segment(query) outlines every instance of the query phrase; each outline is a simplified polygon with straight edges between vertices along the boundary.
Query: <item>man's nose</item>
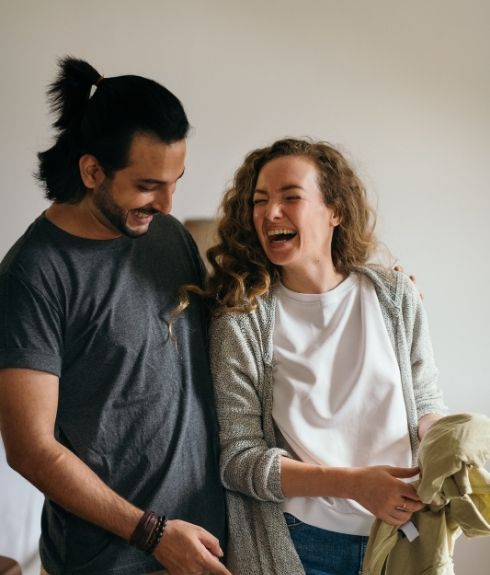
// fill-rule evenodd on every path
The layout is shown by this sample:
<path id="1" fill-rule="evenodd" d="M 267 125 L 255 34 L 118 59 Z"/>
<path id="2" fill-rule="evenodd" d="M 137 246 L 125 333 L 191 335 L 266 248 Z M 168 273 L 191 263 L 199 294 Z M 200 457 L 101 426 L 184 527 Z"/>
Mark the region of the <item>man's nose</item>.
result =
<path id="1" fill-rule="evenodd" d="M 163 214 L 168 214 L 171 212 L 173 203 L 173 193 L 175 189 L 175 184 L 173 185 L 166 186 L 158 191 L 155 195 L 152 204 L 153 208 L 157 210 Z"/>

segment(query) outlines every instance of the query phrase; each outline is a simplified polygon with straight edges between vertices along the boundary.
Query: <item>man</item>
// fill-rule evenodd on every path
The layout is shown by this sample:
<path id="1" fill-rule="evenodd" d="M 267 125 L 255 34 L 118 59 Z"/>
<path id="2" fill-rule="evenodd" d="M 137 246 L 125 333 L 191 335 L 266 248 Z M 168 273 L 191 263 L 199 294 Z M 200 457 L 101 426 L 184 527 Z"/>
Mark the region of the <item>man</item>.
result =
<path id="1" fill-rule="evenodd" d="M 104 79 L 88 63 L 67 57 L 60 62 L 60 73 L 50 90 L 58 133 L 54 146 L 39 155 L 39 176 L 52 203 L 11 249 L 0 266 L 0 423 L 9 464 L 47 495 L 42 515 L 41 560 L 47 574 L 138 574 L 154 572 L 230 575 L 220 560 L 225 529 L 224 501 L 217 470 L 216 425 L 212 386 L 208 367 L 205 316 L 198 300 L 175 318 L 179 286 L 202 281 L 202 267 L 194 244 L 180 224 L 169 215 L 176 183 L 183 174 L 188 120 L 178 99 L 158 83 L 132 75 Z"/>

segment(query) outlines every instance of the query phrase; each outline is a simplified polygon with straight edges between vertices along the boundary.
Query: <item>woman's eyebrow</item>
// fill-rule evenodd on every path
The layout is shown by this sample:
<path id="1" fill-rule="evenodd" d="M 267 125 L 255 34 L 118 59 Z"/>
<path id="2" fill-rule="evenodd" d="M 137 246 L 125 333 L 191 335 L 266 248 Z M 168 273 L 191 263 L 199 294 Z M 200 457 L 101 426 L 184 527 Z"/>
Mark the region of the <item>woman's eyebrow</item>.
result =
<path id="1" fill-rule="evenodd" d="M 293 189 L 299 189 L 304 190 L 304 189 L 301 185 L 297 184 L 287 184 L 283 186 L 279 189 L 280 193 L 289 191 Z M 259 188 L 255 188 L 254 193 L 268 194 L 267 193 L 266 191 Z"/>

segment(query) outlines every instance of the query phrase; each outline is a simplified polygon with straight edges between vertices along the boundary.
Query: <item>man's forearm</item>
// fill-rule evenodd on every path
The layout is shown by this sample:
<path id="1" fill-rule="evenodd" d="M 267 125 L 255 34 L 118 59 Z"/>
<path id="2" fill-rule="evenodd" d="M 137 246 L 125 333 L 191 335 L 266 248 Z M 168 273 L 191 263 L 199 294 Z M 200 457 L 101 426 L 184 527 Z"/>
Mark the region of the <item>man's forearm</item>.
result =
<path id="1" fill-rule="evenodd" d="M 32 483 L 50 499 L 68 511 L 121 537 L 128 540 L 142 515 L 142 511 L 118 495 L 101 480 L 89 467 L 70 451 L 54 439 L 48 439 L 43 444 L 35 446 L 21 456 L 14 456 L 9 458 L 10 465 Z"/>

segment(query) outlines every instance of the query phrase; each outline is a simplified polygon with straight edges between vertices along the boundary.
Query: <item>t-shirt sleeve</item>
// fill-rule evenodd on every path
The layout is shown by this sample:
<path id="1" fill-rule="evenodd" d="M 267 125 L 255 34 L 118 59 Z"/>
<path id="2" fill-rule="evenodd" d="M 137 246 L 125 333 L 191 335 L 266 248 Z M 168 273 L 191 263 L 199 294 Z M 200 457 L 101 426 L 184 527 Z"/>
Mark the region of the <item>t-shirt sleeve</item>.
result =
<path id="1" fill-rule="evenodd" d="M 63 329 L 59 309 L 38 289 L 24 280 L 9 273 L 0 276 L 0 368 L 22 368 L 48 372 L 60 376 L 63 339 L 62 337 Z"/>

